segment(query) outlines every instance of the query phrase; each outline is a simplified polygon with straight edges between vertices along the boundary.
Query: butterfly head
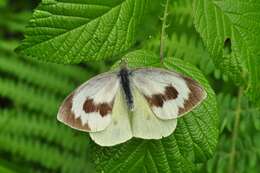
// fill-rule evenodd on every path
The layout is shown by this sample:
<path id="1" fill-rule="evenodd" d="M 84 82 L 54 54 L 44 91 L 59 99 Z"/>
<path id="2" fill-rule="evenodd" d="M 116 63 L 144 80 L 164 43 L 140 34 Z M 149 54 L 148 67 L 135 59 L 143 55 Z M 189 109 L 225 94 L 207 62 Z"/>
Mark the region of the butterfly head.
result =
<path id="1" fill-rule="evenodd" d="M 128 64 L 126 59 L 121 59 L 120 62 L 120 69 L 128 69 Z"/>

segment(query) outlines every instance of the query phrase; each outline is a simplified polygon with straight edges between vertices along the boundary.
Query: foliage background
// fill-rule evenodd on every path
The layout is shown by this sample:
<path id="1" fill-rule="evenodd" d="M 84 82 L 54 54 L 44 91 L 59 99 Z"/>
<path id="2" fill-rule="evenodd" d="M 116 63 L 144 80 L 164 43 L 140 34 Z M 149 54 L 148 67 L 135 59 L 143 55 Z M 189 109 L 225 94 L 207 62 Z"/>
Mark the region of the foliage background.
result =
<path id="1" fill-rule="evenodd" d="M 0 0 L 0 172 L 6 173 L 49 172 L 95 172 L 94 165 L 99 165 L 99 161 L 94 159 L 92 148 L 93 143 L 89 140 L 87 135 L 70 129 L 55 121 L 57 109 L 60 103 L 68 93 L 85 80 L 94 75 L 109 69 L 114 60 L 66 66 L 40 62 L 33 59 L 18 55 L 13 51 L 19 44 L 23 37 L 22 33 L 25 31 L 25 27 L 32 16 L 32 11 L 40 2 L 4 0 Z M 199 26 L 195 30 L 192 0 L 177 0 L 170 1 L 168 21 L 169 26 L 166 30 L 168 36 L 165 41 L 165 56 L 184 60 L 200 69 L 207 79 L 217 95 L 218 109 L 220 120 L 219 127 L 220 131 L 219 142 L 214 157 L 207 162 L 197 164 L 193 170 L 197 172 L 246 172 L 253 173 L 260 169 L 260 117 L 258 103 L 255 99 L 244 94 L 245 88 L 237 82 L 244 79 L 230 75 L 230 71 L 236 73 L 236 68 L 227 72 L 221 68 L 223 64 L 219 66 L 217 62 L 218 57 L 212 58 L 212 54 L 217 55 L 216 51 L 205 48 L 203 41 L 197 31 Z M 137 32 L 137 39 L 133 48 L 144 48 L 159 55 L 161 19 L 163 8 L 161 1 L 153 1 L 149 7 L 149 11 L 145 14 L 142 29 Z M 219 57 L 231 56 L 228 52 L 233 49 L 233 42 L 226 41 L 223 45 L 224 53 Z M 183 169 L 183 173 L 190 171 Z"/>

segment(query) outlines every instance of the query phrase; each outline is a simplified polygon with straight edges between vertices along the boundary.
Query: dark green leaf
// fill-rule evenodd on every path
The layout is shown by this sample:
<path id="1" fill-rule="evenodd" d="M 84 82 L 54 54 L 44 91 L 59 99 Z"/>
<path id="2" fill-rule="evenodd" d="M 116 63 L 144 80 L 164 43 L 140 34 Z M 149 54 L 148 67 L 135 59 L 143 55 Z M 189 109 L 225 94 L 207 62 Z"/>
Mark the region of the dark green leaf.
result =
<path id="1" fill-rule="evenodd" d="M 216 107 L 216 99 L 213 91 L 206 80 L 198 69 L 180 59 L 168 58 L 165 59 L 163 65 L 160 65 L 158 57 L 143 51 L 136 51 L 126 55 L 124 59 L 127 61 L 130 67 L 155 66 L 159 66 L 171 70 L 175 70 L 183 74 L 191 77 L 201 83 L 206 89 L 208 96 L 206 100 L 199 106 L 189 113 L 183 118 L 178 119 L 178 123 L 176 131 L 170 136 L 161 140 L 148 140 L 134 139 L 124 144 L 110 148 L 103 148 L 96 146 L 96 162 L 99 171 L 103 171 L 107 173 L 122 172 L 141 172 L 152 172 L 150 173 L 191 172 L 195 167 L 195 163 L 203 162 L 210 158 L 213 154 L 217 143 L 218 133 L 218 119 Z"/>
<path id="2" fill-rule="evenodd" d="M 135 40 L 135 35 L 138 23 L 140 22 L 147 0 L 116 0 L 96 1 L 90 0 L 86 1 L 78 0 L 44 0 L 35 11 L 33 16 L 25 32 L 25 39 L 22 44 L 17 50 L 26 55 L 34 57 L 45 61 L 49 61 L 67 64 L 70 63 L 76 63 L 93 60 L 105 59 L 125 51 L 130 48 Z"/>
<path id="3" fill-rule="evenodd" d="M 259 91 L 260 87 L 260 74 L 258 69 L 260 64 L 260 51 L 259 47 L 260 41 L 260 1 L 256 0 L 249 1 L 247 0 L 224 0 L 220 1 L 206 0 L 195 0 L 194 7 L 194 15 L 195 27 L 200 34 L 211 56 L 214 60 L 216 65 L 226 74 L 232 78 L 237 83 L 242 85 L 244 81 L 248 81 L 248 92 L 252 99 L 255 101 L 259 100 L 260 95 Z"/>

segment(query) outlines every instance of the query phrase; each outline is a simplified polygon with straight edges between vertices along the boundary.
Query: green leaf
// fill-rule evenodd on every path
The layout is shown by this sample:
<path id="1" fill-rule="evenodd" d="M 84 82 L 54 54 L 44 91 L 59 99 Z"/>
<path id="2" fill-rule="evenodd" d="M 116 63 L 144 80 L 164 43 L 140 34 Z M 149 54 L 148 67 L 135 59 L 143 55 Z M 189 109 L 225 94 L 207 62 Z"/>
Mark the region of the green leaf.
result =
<path id="1" fill-rule="evenodd" d="M 14 171 L 10 169 L 5 167 L 0 164 L 0 172 L 3 173 L 16 173 Z"/>
<path id="2" fill-rule="evenodd" d="M 5 7 L 7 3 L 7 0 L 0 0 L 0 8 Z"/>
<path id="3" fill-rule="evenodd" d="M 258 92 L 260 88 L 260 73 L 258 69 L 260 64 L 260 51 L 259 47 L 260 41 L 260 1 L 256 0 L 249 1 L 247 0 L 225 0 L 221 1 L 205 0 L 195 0 L 194 7 L 194 20 L 196 29 L 200 34 L 211 56 L 214 60 L 216 65 L 226 74 L 232 78 L 237 84 L 243 84 L 243 81 L 247 80 L 248 93 L 255 102 L 260 96 L 260 92 Z"/>
<path id="4" fill-rule="evenodd" d="M 2 45 L 6 44 L 6 46 L 0 46 L 0 173 L 5 173 L 5 168 L 17 173 L 54 172 L 71 173 L 78 172 L 85 172 L 86 169 L 88 173 L 95 172 L 92 168 L 92 163 L 87 154 L 89 147 L 89 139 L 88 135 L 75 131 L 57 122 L 56 119 L 57 111 L 60 103 L 75 87 L 93 75 L 93 73 L 88 66 L 88 71 L 84 68 L 76 66 L 67 66 L 48 63 L 39 63 L 30 59 L 16 56 L 11 49 L 14 43 L 3 41 Z"/>
<path id="5" fill-rule="evenodd" d="M 44 0 L 35 11 L 25 32 L 25 39 L 22 44 L 17 50 L 23 54 L 37 58 L 41 60 L 67 64 L 72 63 L 76 63 L 93 60 L 107 59 L 109 57 L 115 56 L 125 51 L 131 47 L 135 40 L 135 35 L 138 24 L 141 20 L 147 0 L 108 0 L 104 1 L 84 0 Z"/>
<path id="6" fill-rule="evenodd" d="M 159 57 L 153 55 L 147 52 L 141 51 L 136 51 L 126 55 L 124 58 L 128 63 L 129 67 L 158 66 L 172 70 L 174 70 L 191 77 L 201 83 L 205 88 L 208 95 L 206 100 L 199 106 L 182 118 L 178 119 L 178 123 L 176 131 L 170 136 L 161 140 L 151 140 L 133 139 L 123 144 L 114 147 L 106 148 L 95 145 L 96 162 L 98 172 L 111 173 L 119 173 L 127 172 L 131 173 L 136 172 L 162 173 L 191 172 L 195 167 L 195 163 L 204 162 L 213 156 L 217 142 L 218 134 L 218 118 L 216 106 L 216 98 L 214 93 L 207 81 L 200 71 L 193 66 L 179 59 L 169 58 L 165 58 L 163 65 L 160 65 Z"/>

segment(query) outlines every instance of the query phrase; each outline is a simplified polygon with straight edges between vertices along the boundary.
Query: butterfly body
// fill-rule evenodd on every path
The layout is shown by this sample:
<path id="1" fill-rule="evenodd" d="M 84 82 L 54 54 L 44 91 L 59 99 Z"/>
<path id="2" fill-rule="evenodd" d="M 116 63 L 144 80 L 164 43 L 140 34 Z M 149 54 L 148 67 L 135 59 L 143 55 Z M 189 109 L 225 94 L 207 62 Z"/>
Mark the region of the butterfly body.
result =
<path id="1" fill-rule="evenodd" d="M 133 98 L 131 90 L 130 81 L 129 76 L 131 75 L 130 71 L 126 68 L 125 67 L 120 69 L 119 74 L 118 76 L 120 77 L 121 85 L 122 89 L 123 89 L 126 101 L 127 101 L 128 109 L 132 111 L 133 109 L 134 104 L 133 102 Z"/>
<path id="2" fill-rule="evenodd" d="M 92 139 L 98 144 L 104 146 L 112 146 L 126 141 L 134 137 L 146 139 L 159 139 L 170 135 L 175 130 L 177 123 L 177 118 L 184 115 L 198 105 L 202 100 L 206 98 L 206 92 L 197 82 L 190 78 L 175 72 L 157 68 L 146 68 L 130 69 L 124 67 L 119 70 L 98 75 L 84 83 L 66 98 L 60 108 L 58 115 L 58 120 L 73 128 L 84 131 L 89 132 Z"/>

